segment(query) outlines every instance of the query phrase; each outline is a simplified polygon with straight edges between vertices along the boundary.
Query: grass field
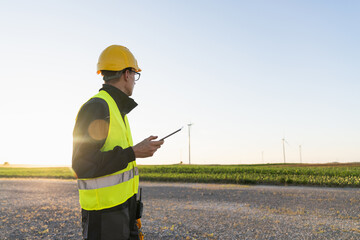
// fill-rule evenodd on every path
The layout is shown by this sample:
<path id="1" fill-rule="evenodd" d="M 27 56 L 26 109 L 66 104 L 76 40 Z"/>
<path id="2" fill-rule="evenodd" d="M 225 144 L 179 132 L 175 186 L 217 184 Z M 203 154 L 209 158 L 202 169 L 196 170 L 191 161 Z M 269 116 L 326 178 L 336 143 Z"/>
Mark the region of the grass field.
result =
<path id="1" fill-rule="evenodd" d="M 360 163 L 349 163 L 345 164 L 336 163 L 332 164 L 295 164 L 279 165 L 275 164 L 261 165 L 171 165 L 139 166 L 140 180 L 151 181 L 184 182 L 219 183 L 246 184 L 263 184 L 286 185 L 306 185 L 352 187 L 360 187 Z M 0 167 L 0 177 L 29 177 L 52 178 L 74 179 L 75 178 L 71 168 L 62 167 L 40 168 L 22 168 Z"/>
<path id="2" fill-rule="evenodd" d="M 71 168 L 67 167 L 37 167 L 33 168 L 23 167 L 0 167 L 0 177 L 4 177 L 21 178 L 25 177 L 26 178 L 30 177 L 31 178 L 52 178 L 71 179 L 75 179 L 75 177 Z"/>

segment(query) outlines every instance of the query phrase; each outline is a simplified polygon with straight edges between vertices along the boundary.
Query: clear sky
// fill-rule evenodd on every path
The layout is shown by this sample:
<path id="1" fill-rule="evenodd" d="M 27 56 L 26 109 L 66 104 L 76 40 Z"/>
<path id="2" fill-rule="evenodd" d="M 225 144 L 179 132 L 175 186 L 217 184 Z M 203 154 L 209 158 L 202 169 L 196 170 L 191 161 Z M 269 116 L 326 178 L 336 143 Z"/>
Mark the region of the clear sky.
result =
<path id="1" fill-rule="evenodd" d="M 128 115 L 135 144 L 152 134 L 162 136 L 184 125 L 184 130 L 170 138 L 152 158 L 137 160 L 138 164 L 171 164 L 188 161 L 188 130 L 186 124 L 192 121 L 191 136 L 191 150 L 192 164 L 230 164 L 277 163 L 283 161 L 282 137 L 286 139 L 286 162 L 300 162 L 299 146 L 301 145 L 303 162 L 349 162 L 360 161 L 359 113 L 360 93 L 360 5 L 359 1 L 305 1 L 301 0 L 289 1 L 208 1 L 144 1 L 47 1 L 3 0 L 0 10 L 0 29 L 1 33 L 0 56 L 2 94 L 0 96 L 1 118 L 1 144 L 0 163 L 71 165 L 72 132 L 78 108 L 101 88 L 102 80 L 96 73 L 96 65 L 100 52 L 111 44 L 124 45 L 132 51 L 143 71 L 140 81 L 136 84 L 133 97 L 139 105 Z"/>

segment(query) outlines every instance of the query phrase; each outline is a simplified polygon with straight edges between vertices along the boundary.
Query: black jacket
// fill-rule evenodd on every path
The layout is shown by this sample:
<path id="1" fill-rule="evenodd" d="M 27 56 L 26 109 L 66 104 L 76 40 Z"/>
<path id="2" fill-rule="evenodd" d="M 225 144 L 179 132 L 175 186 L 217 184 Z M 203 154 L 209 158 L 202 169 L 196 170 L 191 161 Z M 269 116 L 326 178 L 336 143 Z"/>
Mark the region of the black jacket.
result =
<path id="1" fill-rule="evenodd" d="M 105 123 L 109 124 L 110 119 L 109 112 L 109 108 L 105 100 L 98 98 L 92 98 L 82 106 L 78 114 L 73 133 L 73 144 L 72 167 L 79 178 L 92 178 L 107 175 L 121 170 L 126 168 L 128 163 L 135 160 L 135 156 L 132 147 L 124 149 L 118 146 L 111 151 L 103 152 L 100 151 L 105 142 L 108 130 Z M 104 84 L 100 90 L 105 90 L 115 101 L 123 118 L 128 113 L 137 106 L 137 103 L 120 90 L 110 85 Z M 90 128 L 102 137 L 101 138 L 95 137 L 89 131 Z M 96 120 L 104 120 L 102 121 L 94 121 Z"/>

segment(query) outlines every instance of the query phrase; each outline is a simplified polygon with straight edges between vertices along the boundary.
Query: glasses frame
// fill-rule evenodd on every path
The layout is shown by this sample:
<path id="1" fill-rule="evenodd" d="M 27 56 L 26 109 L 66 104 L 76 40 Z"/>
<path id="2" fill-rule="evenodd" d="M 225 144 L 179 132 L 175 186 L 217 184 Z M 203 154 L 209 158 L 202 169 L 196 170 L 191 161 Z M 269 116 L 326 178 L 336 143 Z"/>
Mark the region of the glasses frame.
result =
<path id="1" fill-rule="evenodd" d="M 140 73 L 133 70 L 133 69 L 130 68 L 125 70 L 129 70 L 129 71 L 134 73 L 134 80 L 137 81 L 140 79 L 141 75 Z"/>

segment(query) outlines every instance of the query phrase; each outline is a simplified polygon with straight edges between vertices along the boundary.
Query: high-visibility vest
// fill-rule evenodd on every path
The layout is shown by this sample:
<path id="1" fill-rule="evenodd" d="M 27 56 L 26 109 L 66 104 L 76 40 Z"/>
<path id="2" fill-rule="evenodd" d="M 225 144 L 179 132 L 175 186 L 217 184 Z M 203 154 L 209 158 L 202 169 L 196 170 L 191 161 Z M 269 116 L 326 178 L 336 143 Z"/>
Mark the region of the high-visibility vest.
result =
<path id="1" fill-rule="evenodd" d="M 78 179 L 79 199 L 81 207 L 86 210 L 99 210 L 113 207 L 123 203 L 138 192 L 139 182 L 139 177 L 138 170 L 135 160 L 127 164 L 127 168 L 109 175 L 96 178 L 86 179 Z M 99 150 L 103 152 L 113 150 L 117 145 L 124 149 L 133 146 L 132 138 L 128 121 L 126 114 L 123 120 L 115 101 L 107 92 L 102 90 L 92 98 L 100 98 L 105 100 L 109 106 L 110 120 L 108 134 L 104 146 Z M 118 161 L 115 158 L 114 161 Z"/>

